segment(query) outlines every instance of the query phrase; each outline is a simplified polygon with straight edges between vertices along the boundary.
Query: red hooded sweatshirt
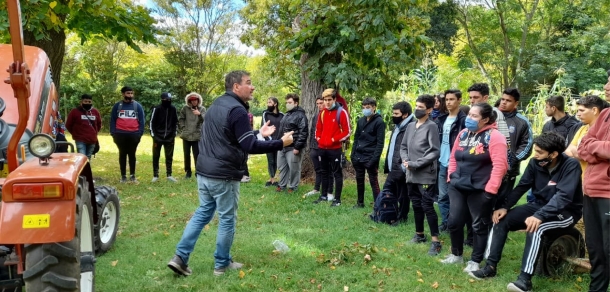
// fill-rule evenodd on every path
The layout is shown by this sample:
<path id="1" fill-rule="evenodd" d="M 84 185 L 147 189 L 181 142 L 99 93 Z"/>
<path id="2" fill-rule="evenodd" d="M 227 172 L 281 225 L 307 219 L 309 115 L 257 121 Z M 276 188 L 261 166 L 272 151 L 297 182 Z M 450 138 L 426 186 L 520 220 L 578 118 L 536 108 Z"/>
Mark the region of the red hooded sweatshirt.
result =
<path id="1" fill-rule="evenodd" d="M 316 126 L 316 130 L 315 137 L 318 142 L 319 149 L 339 149 L 343 146 L 340 144 L 349 137 L 351 133 L 349 118 L 347 111 L 342 108 L 339 117 L 339 121 L 337 121 L 337 110 L 339 108 L 336 103 L 332 110 L 325 108 L 320 112 Z"/>
<path id="2" fill-rule="evenodd" d="M 583 138 L 578 147 L 578 154 L 580 158 L 588 163 L 584 176 L 583 186 L 585 195 L 592 197 L 606 198 L 610 199 L 610 109 L 605 109 L 600 114 L 597 120 L 590 128 L 588 132 Z"/>
<path id="3" fill-rule="evenodd" d="M 72 137 L 75 141 L 83 142 L 87 144 L 94 144 L 98 142 L 97 134 L 101 128 L 102 123 L 100 114 L 98 110 L 94 108 L 86 112 L 80 105 L 76 108 L 72 109 L 67 118 L 65 126 L 67 130 L 71 133 Z"/>

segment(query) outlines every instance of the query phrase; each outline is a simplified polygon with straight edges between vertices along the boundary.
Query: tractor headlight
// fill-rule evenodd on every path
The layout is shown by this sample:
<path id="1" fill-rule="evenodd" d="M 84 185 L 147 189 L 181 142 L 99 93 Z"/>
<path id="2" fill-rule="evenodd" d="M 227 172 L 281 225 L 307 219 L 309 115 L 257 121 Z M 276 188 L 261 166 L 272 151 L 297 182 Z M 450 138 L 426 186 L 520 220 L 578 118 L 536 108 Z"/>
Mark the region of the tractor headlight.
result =
<path id="1" fill-rule="evenodd" d="M 50 136 L 46 134 L 36 134 L 29 139 L 28 146 L 31 154 L 39 158 L 47 158 L 51 156 L 54 152 L 56 147 L 54 139 Z"/>

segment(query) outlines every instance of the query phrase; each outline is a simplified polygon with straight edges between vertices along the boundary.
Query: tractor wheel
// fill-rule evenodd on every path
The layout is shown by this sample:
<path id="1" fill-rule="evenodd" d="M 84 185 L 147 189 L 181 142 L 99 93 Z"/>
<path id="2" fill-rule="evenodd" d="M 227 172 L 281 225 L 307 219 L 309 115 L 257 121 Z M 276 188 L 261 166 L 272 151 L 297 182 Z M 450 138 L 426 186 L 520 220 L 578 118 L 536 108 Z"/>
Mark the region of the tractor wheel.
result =
<path id="1" fill-rule="evenodd" d="M 91 197 L 86 179 L 81 177 L 79 182 L 76 199 L 76 216 L 75 237 L 72 241 L 43 244 L 31 244 L 25 246 L 26 257 L 23 277 L 25 284 L 26 291 L 58 292 L 63 291 L 78 291 L 87 292 L 94 291 L 95 261 L 93 239 L 93 227 Z"/>
<path id="2" fill-rule="evenodd" d="M 95 247 L 96 255 L 100 255 L 110 250 L 114 243 L 115 242 L 118 229 L 120 217 L 120 205 L 117 190 L 111 187 L 105 186 L 95 187 L 96 199 L 96 203 L 98 214 L 98 221 L 95 227 Z"/>
<path id="3" fill-rule="evenodd" d="M 536 267 L 536 274 L 553 277 L 563 276 L 567 272 L 572 273 L 572 266 L 563 259 L 568 258 L 583 258 L 585 255 L 585 242 L 580 232 L 572 226 L 568 228 L 550 230 L 544 233 L 541 240 L 540 249 Z"/>

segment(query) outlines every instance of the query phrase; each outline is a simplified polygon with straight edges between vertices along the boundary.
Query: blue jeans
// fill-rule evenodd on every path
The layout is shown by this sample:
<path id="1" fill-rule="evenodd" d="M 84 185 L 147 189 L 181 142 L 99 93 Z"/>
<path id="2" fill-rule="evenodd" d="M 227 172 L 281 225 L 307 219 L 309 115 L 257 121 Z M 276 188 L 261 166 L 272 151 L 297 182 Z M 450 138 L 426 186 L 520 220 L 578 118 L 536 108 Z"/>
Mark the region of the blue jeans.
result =
<path id="1" fill-rule="evenodd" d="M 240 181 L 215 179 L 197 175 L 198 188 L 200 205 L 196 210 L 186 227 L 180 241 L 177 245 L 176 254 L 187 264 L 201 232 L 205 226 L 213 219 L 216 209 L 219 215 L 219 223 L 216 241 L 216 250 L 214 254 L 215 260 L 215 269 L 226 267 L 231 263 L 232 259 L 230 255 L 230 251 L 234 237 L 239 196 Z"/>
<path id="2" fill-rule="evenodd" d="M 90 160 L 93 153 L 95 146 L 95 144 L 87 144 L 83 142 L 79 141 L 75 141 L 76 149 L 77 147 L 77 152 L 86 155 Z"/>
<path id="3" fill-rule="evenodd" d="M 448 168 L 441 164 L 439 167 L 438 188 L 439 192 L 438 201 L 438 205 L 441 216 L 441 224 L 447 224 L 448 218 L 449 216 L 450 202 L 448 194 L 448 187 L 447 178 Z"/>

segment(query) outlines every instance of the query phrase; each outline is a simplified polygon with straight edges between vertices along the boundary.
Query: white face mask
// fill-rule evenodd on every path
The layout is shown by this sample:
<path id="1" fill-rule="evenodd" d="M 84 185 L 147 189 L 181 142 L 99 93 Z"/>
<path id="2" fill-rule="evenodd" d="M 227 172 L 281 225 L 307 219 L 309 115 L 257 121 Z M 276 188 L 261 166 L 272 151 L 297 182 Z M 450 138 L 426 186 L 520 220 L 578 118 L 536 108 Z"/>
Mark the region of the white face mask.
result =
<path id="1" fill-rule="evenodd" d="M 295 106 L 295 104 L 286 104 L 286 108 L 288 112 L 289 111 L 292 110 Z"/>

